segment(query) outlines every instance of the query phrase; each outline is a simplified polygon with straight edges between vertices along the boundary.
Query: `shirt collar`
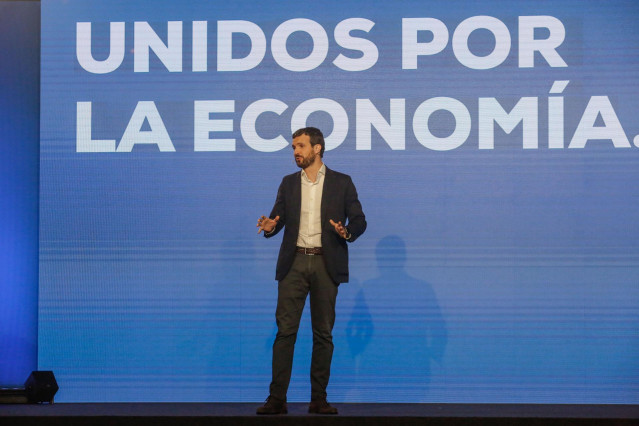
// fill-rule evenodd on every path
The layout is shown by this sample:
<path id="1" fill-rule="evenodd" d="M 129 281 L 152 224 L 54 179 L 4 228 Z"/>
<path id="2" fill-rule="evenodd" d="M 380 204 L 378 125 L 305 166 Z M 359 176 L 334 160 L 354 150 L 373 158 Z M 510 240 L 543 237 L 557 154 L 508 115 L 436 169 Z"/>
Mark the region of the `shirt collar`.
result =
<path id="1" fill-rule="evenodd" d="M 326 167 L 324 162 L 318 171 L 318 176 L 316 180 L 317 183 L 320 179 L 320 176 L 324 176 L 326 171 Z M 311 182 L 303 169 L 301 172 L 302 177 L 309 182 Z"/>

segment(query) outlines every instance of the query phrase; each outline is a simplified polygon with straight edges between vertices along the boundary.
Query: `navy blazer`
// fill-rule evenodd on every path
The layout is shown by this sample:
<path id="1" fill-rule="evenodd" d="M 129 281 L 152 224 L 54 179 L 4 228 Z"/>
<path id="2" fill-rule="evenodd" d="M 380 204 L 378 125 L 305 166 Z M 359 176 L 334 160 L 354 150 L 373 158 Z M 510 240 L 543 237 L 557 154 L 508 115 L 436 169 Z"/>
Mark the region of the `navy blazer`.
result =
<path id="1" fill-rule="evenodd" d="M 338 234 L 330 223 L 331 218 L 334 222 L 342 221 L 350 235 L 348 242 L 354 242 L 365 230 L 367 225 L 361 204 L 358 199 L 357 191 L 350 176 L 326 168 L 321 204 L 321 217 L 322 231 L 321 238 L 324 258 L 327 270 L 333 281 L 337 283 L 348 282 L 349 278 L 347 241 Z M 274 236 L 284 227 L 285 228 L 276 268 L 276 280 L 280 281 L 287 275 L 293 263 L 296 252 L 296 245 L 298 237 L 301 207 L 301 171 L 284 177 L 279 187 L 275 204 L 270 214 L 271 219 L 281 216 L 273 232 L 263 235 L 267 238 Z"/>

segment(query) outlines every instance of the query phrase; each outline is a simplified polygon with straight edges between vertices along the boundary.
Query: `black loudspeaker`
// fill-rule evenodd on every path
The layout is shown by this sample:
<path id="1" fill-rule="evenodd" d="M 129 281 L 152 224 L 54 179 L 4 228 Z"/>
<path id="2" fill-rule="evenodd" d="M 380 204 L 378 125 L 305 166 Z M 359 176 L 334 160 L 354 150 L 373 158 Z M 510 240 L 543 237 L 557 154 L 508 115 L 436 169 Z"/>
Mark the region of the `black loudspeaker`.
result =
<path id="1" fill-rule="evenodd" d="M 33 371 L 24 384 L 26 394 L 28 402 L 33 403 L 42 403 L 44 402 L 53 403 L 54 397 L 59 388 L 53 373 L 52 371 Z"/>

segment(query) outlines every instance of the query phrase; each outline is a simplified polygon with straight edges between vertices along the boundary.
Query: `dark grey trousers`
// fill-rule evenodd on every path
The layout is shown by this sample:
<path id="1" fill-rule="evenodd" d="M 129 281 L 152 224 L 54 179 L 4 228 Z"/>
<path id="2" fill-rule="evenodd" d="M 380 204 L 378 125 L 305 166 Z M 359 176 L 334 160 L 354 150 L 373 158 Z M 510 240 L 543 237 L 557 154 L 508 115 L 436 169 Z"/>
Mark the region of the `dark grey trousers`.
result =
<path id="1" fill-rule="evenodd" d="M 306 298 L 310 293 L 310 305 L 313 336 L 313 345 L 310 376 L 311 386 L 311 400 L 325 399 L 327 386 L 329 381 L 333 350 L 332 331 L 335 320 L 335 308 L 338 286 L 327 273 L 322 255 L 306 255 L 297 253 L 290 271 L 278 285 L 278 299 L 276 313 L 276 320 L 278 331 L 273 345 L 272 380 L 270 387 L 270 396 L 285 401 L 291 375 L 295 343 Z"/>

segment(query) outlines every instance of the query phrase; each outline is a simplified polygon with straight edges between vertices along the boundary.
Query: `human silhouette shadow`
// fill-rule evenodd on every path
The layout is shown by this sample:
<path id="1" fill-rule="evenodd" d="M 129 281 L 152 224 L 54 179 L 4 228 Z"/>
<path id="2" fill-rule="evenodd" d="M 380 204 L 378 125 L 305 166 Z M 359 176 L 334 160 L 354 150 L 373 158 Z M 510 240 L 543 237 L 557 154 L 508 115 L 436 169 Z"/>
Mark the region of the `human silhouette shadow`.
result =
<path id="1" fill-rule="evenodd" d="M 427 401 L 432 362 L 442 362 L 447 342 L 447 329 L 433 288 L 427 281 L 410 276 L 405 269 L 407 255 L 404 240 L 397 235 L 390 235 L 381 239 L 376 246 L 377 276 L 364 282 L 358 292 L 347 328 L 350 352 L 355 362 L 355 382 L 347 394 L 347 399 L 386 402 Z"/>

